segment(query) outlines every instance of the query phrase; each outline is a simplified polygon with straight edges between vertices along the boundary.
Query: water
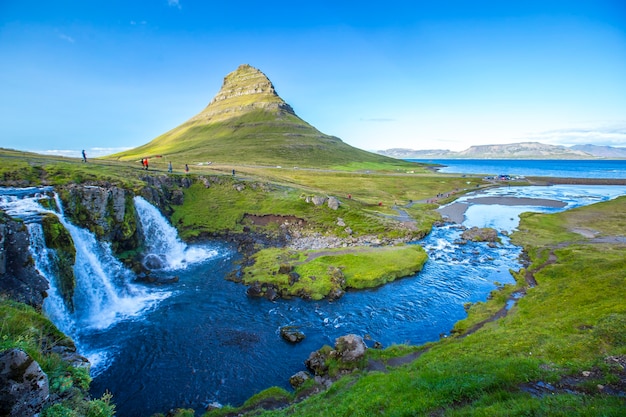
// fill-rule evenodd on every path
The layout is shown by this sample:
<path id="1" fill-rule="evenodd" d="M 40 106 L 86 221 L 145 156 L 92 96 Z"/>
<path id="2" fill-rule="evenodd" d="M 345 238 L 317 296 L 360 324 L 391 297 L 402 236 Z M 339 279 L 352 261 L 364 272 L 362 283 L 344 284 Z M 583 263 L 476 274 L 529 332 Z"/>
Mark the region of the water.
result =
<path id="1" fill-rule="evenodd" d="M 456 173 L 490 175 L 499 175 L 504 174 L 520 176 L 557 177 L 572 178 L 603 178 L 626 179 L 626 159 L 622 160 L 508 160 L 486 159 L 408 159 L 410 161 L 445 165 L 438 171 L 444 173 Z"/>
<path id="2" fill-rule="evenodd" d="M 500 284 L 514 282 L 508 270 L 519 270 L 520 248 L 510 245 L 507 236 L 501 236 L 503 244 L 493 249 L 484 243 L 455 244 L 462 230 L 451 225 L 435 229 L 421 244 L 429 254 L 429 260 L 419 274 L 370 290 L 349 292 L 340 300 L 311 302 L 298 299 L 273 301 L 246 298 L 244 286 L 224 280 L 239 258 L 233 247 L 220 241 L 188 246 L 178 239 L 173 229 L 146 200 L 136 199 L 135 203 L 146 238 L 147 258 L 158 257 L 155 273 L 180 276 L 177 283 L 161 286 L 147 286 L 135 283 L 129 273 L 108 257 L 107 246 L 91 242 L 87 232 L 68 224 L 68 228 L 80 243 L 76 247 L 98 255 L 88 262 L 98 283 L 92 291 L 104 291 L 100 297 L 107 299 L 109 289 L 119 299 L 130 302 L 112 302 L 94 311 L 92 298 L 73 315 L 65 313 L 53 320 L 78 342 L 79 348 L 94 364 L 92 394 L 98 397 L 107 390 L 112 392 L 120 416 L 146 416 L 178 407 L 193 408 L 200 413 L 207 404 L 214 402 L 237 405 L 264 388 L 275 385 L 289 389 L 288 378 L 304 368 L 304 361 L 310 353 L 325 344 L 333 345 L 335 338 L 352 332 L 365 337 L 370 347 L 376 340 L 387 346 L 396 343 L 420 344 L 436 340 L 450 331 L 455 322 L 465 317 L 463 303 L 483 300 Z M 487 190 L 487 194 L 549 198 L 565 201 L 568 208 L 604 200 L 626 193 L 626 187 L 557 186 L 553 187 L 516 187 Z M 483 206 L 481 211 L 470 205 L 464 224 L 482 226 L 486 222 L 499 230 L 514 230 L 518 213 L 526 210 L 555 211 L 551 208 L 516 206 L 503 211 L 500 206 Z M 0 207 L 28 219 L 29 227 L 37 229 L 37 213 L 47 212 L 37 204 L 37 191 L 0 190 Z M 307 338 L 297 346 L 280 339 L 279 328 L 288 325 L 298 326 Z M 32 252 L 39 252 L 42 258 L 36 265 L 49 280 L 53 280 L 45 270 L 46 256 L 39 232 L 33 232 Z M 55 316 L 52 307 L 46 307 L 47 314 Z M 104 279 L 93 272 L 102 269 Z M 52 290 L 48 302 L 55 304 Z M 77 266 L 77 272 L 87 267 Z"/>

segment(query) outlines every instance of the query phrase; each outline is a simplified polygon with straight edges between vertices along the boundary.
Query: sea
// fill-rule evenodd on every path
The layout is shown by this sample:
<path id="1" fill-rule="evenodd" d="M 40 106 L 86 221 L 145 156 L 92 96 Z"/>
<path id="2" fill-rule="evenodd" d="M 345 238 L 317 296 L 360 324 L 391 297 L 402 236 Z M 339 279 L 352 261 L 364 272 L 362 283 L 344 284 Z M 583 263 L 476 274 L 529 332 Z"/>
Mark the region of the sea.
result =
<path id="1" fill-rule="evenodd" d="M 408 161 L 441 165 L 440 173 L 455 173 L 492 176 L 497 175 L 508 175 L 517 176 L 540 177 L 587 178 L 595 178 L 626 179 L 626 159 L 618 160 L 523 160 L 501 159 L 407 159 Z"/>

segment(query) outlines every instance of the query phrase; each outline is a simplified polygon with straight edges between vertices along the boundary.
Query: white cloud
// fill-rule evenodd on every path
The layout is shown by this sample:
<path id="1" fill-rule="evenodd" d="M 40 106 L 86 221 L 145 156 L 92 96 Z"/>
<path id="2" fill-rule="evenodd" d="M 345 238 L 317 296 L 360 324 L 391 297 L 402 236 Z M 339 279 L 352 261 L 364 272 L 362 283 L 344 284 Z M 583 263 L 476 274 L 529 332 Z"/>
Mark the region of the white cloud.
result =
<path id="1" fill-rule="evenodd" d="M 550 144 L 567 146 L 591 144 L 601 146 L 626 147 L 626 124 L 618 124 L 609 126 L 593 126 L 582 128 L 575 128 L 554 130 L 536 133 L 529 135 L 526 139 Z"/>
<path id="2" fill-rule="evenodd" d="M 67 42 L 71 43 L 75 43 L 75 39 L 67 35 L 61 33 L 61 34 L 58 35 L 60 39 L 61 39 Z"/>
<path id="3" fill-rule="evenodd" d="M 167 0 L 168 6 L 173 7 L 177 7 L 175 8 L 181 9 L 181 7 L 180 0 Z"/>

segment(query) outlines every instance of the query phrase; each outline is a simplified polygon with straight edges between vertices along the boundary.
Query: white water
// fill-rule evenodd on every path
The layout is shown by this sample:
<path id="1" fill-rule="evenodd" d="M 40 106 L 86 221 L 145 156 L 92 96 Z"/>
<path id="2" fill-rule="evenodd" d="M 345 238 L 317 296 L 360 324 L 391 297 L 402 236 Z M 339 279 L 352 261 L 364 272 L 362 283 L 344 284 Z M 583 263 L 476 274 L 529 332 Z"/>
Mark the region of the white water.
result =
<path id="1" fill-rule="evenodd" d="M 217 251 L 202 247 L 197 246 L 191 247 L 188 246 L 179 239 L 176 229 L 169 224 L 156 207 L 152 205 L 140 196 L 136 196 L 134 199 L 135 206 L 138 213 L 144 236 L 146 236 L 146 249 L 144 257 L 144 263 L 149 269 L 158 270 L 174 270 L 186 268 L 188 265 L 200 262 L 217 255 Z"/>
<path id="2" fill-rule="evenodd" d="M 3 189 L 0 195 L 0 207 L 10 215 L 25 220 L 30 236 L 30 249 L 36 268 L 50 285 L 43 307 L 45 315 L 62 331 L 73 338 L 82 354 L 88 357 L 92 365 L 92 374 L 98 372 L 104 362 L 108 362 L 111 353 L 109 348 L 91 348 L 81 343 L 81 336 L 103 331 L 123 321 L 143 319 L 144 314 L 172 293 L 161 288 L 148 287 L 134 282 L 135 275 L 114 256 L 108 243 L 98 241 L 94 234 L 69 222 L 64 215 L 62 203 L 57 194 L 53 196 L 58 212 L 44 208 L 39 201 L 50 199 L 51 188 Z M 188 265 L 206 260 L 217 255 L 217 251 L 207 247 L 189 247 L 178 239 L 177 232 L 156 209 L 141 197 L 136 197 L 134 201 L 141 225 L 147 255 L 159 260 L 159 269 L 166 271 L 184 268 Z M 73 312 L 67 307 L 58 288 L 53 259 L 57 254 L 46 247 L 41 220 L 42 215 L 53 213 L 71 235 L 76 251 L 74 270 L 76 282 L 73 300 L 75 308 Z"/>

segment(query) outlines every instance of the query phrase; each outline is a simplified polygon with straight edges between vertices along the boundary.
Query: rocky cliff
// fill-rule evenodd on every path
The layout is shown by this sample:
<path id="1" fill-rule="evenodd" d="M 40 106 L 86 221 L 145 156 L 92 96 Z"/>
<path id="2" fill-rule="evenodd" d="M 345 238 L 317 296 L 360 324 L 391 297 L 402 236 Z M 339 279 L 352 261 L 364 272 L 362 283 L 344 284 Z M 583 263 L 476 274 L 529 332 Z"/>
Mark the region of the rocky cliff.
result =
<path id="1" fill-rule="evenodd" d="M 49 284 L 36 270 L 29 249 L 29 234 L 24 224 L 20 221 L 10 218 L 0 211 L 0 295 L 30 305 L 40 310 Z"/>

